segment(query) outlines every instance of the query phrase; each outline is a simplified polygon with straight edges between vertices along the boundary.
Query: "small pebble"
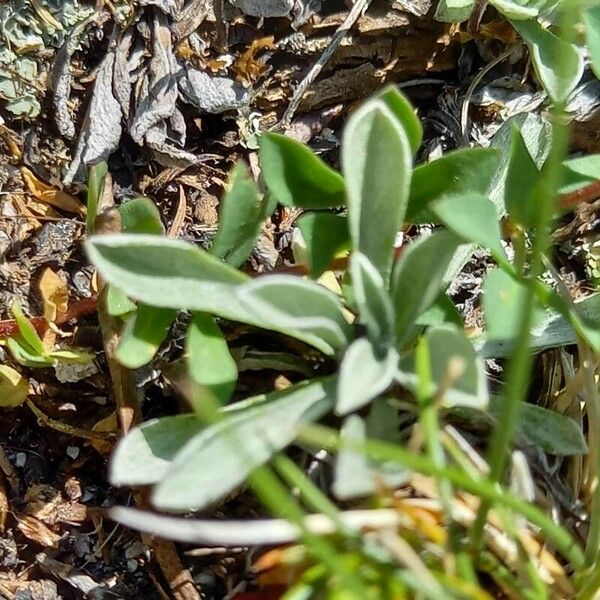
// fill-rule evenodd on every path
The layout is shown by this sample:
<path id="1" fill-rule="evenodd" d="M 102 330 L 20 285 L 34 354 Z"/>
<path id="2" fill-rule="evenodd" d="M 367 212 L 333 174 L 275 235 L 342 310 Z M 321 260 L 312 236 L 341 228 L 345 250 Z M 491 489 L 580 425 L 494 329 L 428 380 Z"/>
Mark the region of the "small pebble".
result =
<path id="1" fill-rule="evenodd" d="M 138 563 L 137 560 L 133 559 L 129 559 L 127 562 L 127 567 L 128 571 L 132 573 L 136 571 L 138 567 Z"/>
<path id="2" fill-rule="evenodd" d="M 26 454 L 22 452 L 18 452 L 15 457 L 15 466 L 20 468 L 24 467 L 27 461 L 27 458 Z"/>

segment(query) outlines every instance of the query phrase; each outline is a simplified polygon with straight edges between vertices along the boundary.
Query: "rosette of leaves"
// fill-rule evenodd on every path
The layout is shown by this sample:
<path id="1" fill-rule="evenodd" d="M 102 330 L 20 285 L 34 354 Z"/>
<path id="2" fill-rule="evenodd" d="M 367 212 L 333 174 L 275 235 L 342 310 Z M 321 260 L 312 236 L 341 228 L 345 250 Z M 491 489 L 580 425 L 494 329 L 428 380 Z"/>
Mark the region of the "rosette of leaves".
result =
<path id="1" fill-rule="evenodd" d="M 111 464 L 111 481 L 117 485 L 153 485 L 152 502 L 159 508 L 176 512 L 202 508 L 244 483 L 253 470 L 296 439 L 301 427 L 332 412 L 347 419 L 343 430 L 354 435 L 388 438 L 394 412 L 385 401 L 400 389 L 434 398 L 444 407 L 463 406 L 484 410 L 488 396 L 482 365 L 445 290 L 476 244 L 488 248 L 506 277 L 489 286 L 490 328 L 495 330 L 494 306 L 502 306 L 502 319 L 518 312 L 521 274 L 504 256 L 497 217 L 505 210 L 487 199 L 502 157 L 498 149 L 463 149 L 413 169 L 413 157 L 421 142 L 421 125 L 408 101 L 394 88 L 387 88 L 352 114 L 343 133 L 341 173 L 330 168 L 306 146 L 279 134 L 262 135 L 259 160 L 268 193 L 262 197 L 243 165 L 236 166 L 221 204 L 219 230 L 210 251 L 154 233 L 93 236 L 87 244 L 87 253 L 105 281 L 131 304 L 117 357 L 132 369 L 151 360 L 179 310 L 193 314 L 186 339 L 186 365 L 196 393 L 196 413 L 151 420 L 134 429 L 119 443 Z M 238 370 L 220 328 L 222 319 L 238 322 L 295 337 L 338 362 L 337 373 L 323 378 L 308 379 L 279 392 L 230 403 Z M 239 270 L 251 251 L 263 221 L 273 208 L 273 201 L 306 209 L 300 221 L 311 278 L 275 273 L 252 278 Z M 334 293 L 318 280 L 341 248 L 351 251 L 341 293 Z M 394 246 L 398 232 L 410 223 L 435 222 L 444 226 L 402 248 L 398 258 Z M 424 390 L 415 365 L 415 342 L 421 338 L 428 347 L 431 374 Z M 384 472 L 385 465 L 368 465 L 347 455 L 340 463 L 374 470 L 397 481 L 399 473 Z M 525 220 L 526 214 L 512 198 L 516 181 L 510 181 L 504 199 Z M 344 497 L 356 492 L 338 479 L 336 487 Z M 514 162 L 519 161 L 522 147 L 515 136 Z M 217 411 L 208 411 L 211 399 L 221 405 Z M 358 485 L 364 494 L 369 489 L 363 478 Z M 507 284 L 513 292 L 505 302 Z"/>

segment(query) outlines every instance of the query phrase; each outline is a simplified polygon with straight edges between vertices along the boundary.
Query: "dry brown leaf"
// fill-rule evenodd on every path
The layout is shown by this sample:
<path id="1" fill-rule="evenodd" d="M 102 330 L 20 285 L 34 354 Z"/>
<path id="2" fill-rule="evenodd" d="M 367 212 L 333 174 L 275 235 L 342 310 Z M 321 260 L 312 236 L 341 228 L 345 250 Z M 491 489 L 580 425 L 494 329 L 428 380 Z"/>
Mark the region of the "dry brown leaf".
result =
<path id="1" fill-rule="evenodd" d="M 29 515 L 15 515 L 18 522 L 17 527 L 28 539 L 44 547 L 57 547 L 60 539 L 60 536 L 47 527 L 41 520 Z"/>
<path id="2" fill-rule="evenodd" d="M 118 432 L 118 426 L 116 413 L 114 412 L 99 421 L 92 427 L 92 431 L 97 432 Z M 103 456 L 106 456 L 110 454 L 114 446 L 110 441 L 98 439 L 90 439 L 90 444 L 97 452 Z"/>
<path id="3" fill-rule="evenodd" d="M 56 189 L 38 179 L 27 167 L 21 167 L 21 174 L 29 190 L 34 197 L 45 203 L 65 211 L 78 214 L 82 216 L 86 215 L 86 209 L 78 199 L 65 192 Z"/>
<path id="4" fill-rule="evenodd" d="M 44 316 L 50 322 L 55 322 L 57 318 L 63 316 L 68 311 L 69 294 L 69 290 L 65 281 L 56 273 L 52 269 L 48 267 L 43 272 L 39 282 L 39 289 L 42 297 L 44 309 Z"/>
<path id="5" fill-rule="evenodd" d="M 22 157 L 22 151 L 20 145 L 17 138 L 17 134 L 10 129 L 4 125 L 0 125 L 0 139 L 2 139 L 7 146 L 9 151 L 12 158 L 19 159 Z"/>
<path id="6" fill-rule="evenodd" d="M 274 36 L 267 36 L 265 37 L 253 40 L 247 49 L 237 60 L 233 66 L 233 70 L 236 75 L 236 80 L 242 84 L 249 85 L 257 81 L 259 77 L 265 73 L 268 67 L 263 61 L 256 58 L 256 54 L 262 50 L 274 48 Z"/>

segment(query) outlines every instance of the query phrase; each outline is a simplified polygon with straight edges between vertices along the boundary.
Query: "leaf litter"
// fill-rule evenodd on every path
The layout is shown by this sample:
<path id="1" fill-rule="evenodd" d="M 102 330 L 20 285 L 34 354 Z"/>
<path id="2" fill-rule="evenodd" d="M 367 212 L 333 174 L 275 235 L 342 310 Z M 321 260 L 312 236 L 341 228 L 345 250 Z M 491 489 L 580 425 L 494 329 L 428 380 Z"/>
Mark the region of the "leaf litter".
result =
<path id="1" fill-rule="evenodd" d="M 17 298 L 36 323 L 61 321 L 67 344 L 100 350 L 94 317 L 98 287 L 79 249 L 86 209 L 80 199 L 86 168 L 106 158 L 116 179 L 112 189 L 119 204 L 145 192 L 155 200 L 165 225 L 182 238 L 207 246 L 217 228 L 217 198 L 223 197 L 225 177 L 234 161 L 246 157 L 252 166 L 255 133 L 288 124 L 289 132 L 316 147 L 328 162 L 337 164 L 341 124 L 354 105 L 389 81 L 396 82 L 418 107 L 426 134 L 419 160 L 434 160 L 441 152 L 466 145 L 494 146 L 506 119 L 544 113 L 547 97 L 527 74 L 521 50 L 496 64 L 469 93 L 474 77 L 499 55 L 498 43 L 515 43 L 496 22 L 483 23 L 476 37 L 428 18 L 432 2 L 377 2 L 351 16 L 344 2 L 324 3 L 312 0 L 146 0 L 85 3 L 74 0 L 11 0 L 0 7 L 4 40 L 0 45 L 0 227 L 3 261 L 0 267 L 1 326 L 11 329 L 10 306 Z M 78 373 L 24 369 L 0 346 L 2 400 L 16 407 L 2 420 L 3 492 L 8 507 L 0 510 L 12 529 L 1 534 L 0 549 L 17 540 L 14 553 L 3 551 L 0 560 L 14 579 L 0 582 L 0 591 L 58 594 L 89 593 L 97 587 L 125 597 L 163 597 L 165 570 L 160 561 L 128 550 L 140 540 L 131 532 L 114 535 L 100 508 L 127 504 L 126 493 L 109 487 L 97 442 L 110 446 L 116 424 L 106 361 L 98 354 L 98 368 Z M 554 387 L 535 400 L 571 420 L 559 422 L 569 432 L 559 457 L 553 457 L 531 430 L 523 443 L 526 461 L 537 492 L 575 529 L 586 518 L 576 500 L 582 484 L 581 442 L 571 424 L 578 421 L 576 375 L 554 347 L 576 341 L 559 327 L 539 344 L 542 383 L 554 372 Z M 314 361 L 292 346 L 283 350 L 232 328 L 230 334 L 244 358 L 243 385 L 258 393 L 272 389 L 281 373 L 294 380 L 314 368 Z M 157 362 L 138 373 L 138 393 L 148 398 L 143 409 L 149 417 L 171 412 L 175 392 L 168 382 L 166 363 L 177 364 L 182 352 L 182 323 L 175 323 Z M 600 123 L 599 82 L 587 71 L 567 102 L 574 122 L 572 149 L 598 153 L 598 140 L 593 131 Z M 180 554 L 205 597 L 221 598 L 237 584 L 252 585 L 242 564 L 230 553 L 212 556 L 211 563 Z M 263 231 L 249 268 L 258 271 L 288 268 L 295 225 L 282 208 Z M 478 252 L 467 263 L 452 287 L 452 297 L 468 323 L 479 329 L 481 281 L 491 262 Z M 575 255 L 565 252 L 560 271 L 575 297 L 584 301 L 590 291 Z M 417 493 L 413 504 L 438 498 L 430 481 L 402 476 L 396 485 L 400 493 Z M 489 533 L 488 545 L 509 568 L 517 568 L 517 548 L 507 546 L 497 522 Z M 241 493 L 219 509 L 233 519 L 259 515 L 251 498 Z M 563 573 L 548 554 L 539 554 L 544 577 L 555 580 L 565 597 L 573 597 Z M 420 512 L 438 526 L 436 506 L 406 504 L 395 519 Z M 84 520 L 48 518 L 58 506 L 85 506 Z M 42 493 L 32 514 L 27 494 L 41 484 L 57 490 L 54 500 Z M 455 509 L 464 523 L 473 520 L 473 499 L 465 496 Z M 479 446 L 486 434 L 471 430 L 468 445 Z M 76 501 L 66 499 L 74 479 L 82 494 Z M 502 370 L 501 361 L 489 359 L 490 373 Z M 398 423 L 398 435 L 409 436 L 410 424 Z M 96 439 L 92 432 L 101 431 L 107 422 L 110 435 Z M 306 455 L 311 469 L 328 470 Z M 39 566 L 36 576 L 18 566 Z M 409 525 L 416 531 L 425 521 L 416 519 Z M 285 524 L 275 521 L 264 525 L 275 530 Z M 115 559 L 112 564 L 105 557 L 107 546 Z M 76 435 L 90 433 L 89 443 Z M 68 450 L 78 443 L 79 455 Z M 39 412 L 27 407 L 28 397 Z"/>

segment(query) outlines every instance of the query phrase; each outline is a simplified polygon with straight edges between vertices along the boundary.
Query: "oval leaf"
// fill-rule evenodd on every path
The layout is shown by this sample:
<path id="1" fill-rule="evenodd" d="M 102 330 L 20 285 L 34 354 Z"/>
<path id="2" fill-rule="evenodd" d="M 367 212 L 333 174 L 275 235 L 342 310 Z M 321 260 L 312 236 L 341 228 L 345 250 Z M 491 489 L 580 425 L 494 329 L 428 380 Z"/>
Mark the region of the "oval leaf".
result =
<path id="1" fill-rule="evenodd" d="M 225 196 L 220 200 L 218 229 L 210 250 L 212 254 L 224 260 L 234 267 L 238 267 L 244 263 L 252 251 L 259 233 L 262 222 L 266 217 L 263 213 L 263 203 L 254 180 L 249 176 L 246 166 L 242 163 L 238 163 L 234 168 L 229 176 L 228 189 Z"/>
<path id="2" fill-rule="evenodd" d="M 237 289 L 236 296 L 243 307 L 260 322 L 266 322 L 281 328 L 290 328 L 303 332 L 313 340 L 313 344 L 326 350 L 323 342 L 329 346 L 329 352 L 344 347 L 351 336 L 351 329 L 344 317 L 342 304 L 337 296 L 316 282 L 289 275 L 270 275 L 250 281 Z"/>
<path id="3" fill-rule="evenodd" d="M 542 84 L 552 100 L 559 102 L 567 99 L 579 82 L 582 76 L 584 67 L 583 54 L 576 46 L 565 41 L 541 26 L 536 19 L 528 20 L 511 20 L 511 23 L 528 46 L 534 68 Z"/>
<path id="4" fill-rule="evenodd" d="M 19 406 L 24 403 L 27 398 L 29 386 L 27 380 L 16 370 L 6 365 L 0 365 L 0 407 L 7 408 L 13 408 Z"/>
<path id="5" fill-rule="evenodd" d="M 430 223 L 436 220 L 428 209 L 429 203 L 442 197 L 448 195 L 469 194 L 474 193 L 486 195 L 496 174 L 500 160 L 501 155 L 498 150 L 489 148 L 468 148 L 450 152 L 432 162 L 418 166 L 414 169 L 406 218 L 407 222 L 414 223 Z"/>
<path id="6" fill-rule="evenodd" d="M 335 379 L 330 378 L 294 386 L 283 392 L 268 395 L 266 403 L 228 417 L 216 424 L 208 427 L 190 440 L 178 454 L 152 495 L 153 504 L 163 510 L 184 512 L 193 509 L 200 509 L 223 497 L 245 481 L 249 474 L 258 466 L 268 461 L 273 454 L 293 442 L 302 423 L 318 419 L 330 409 Z"/>
<path id="7" fill-rule="evenodd" d="M 345 191 L 344 180 L 339 173 L 326 164 L 305 145 L 289 137 L 274 133 L 263 133 L 260 142 L 260 164 L 265 184 L 270 192 L 282 204 L 289 206 L 300 206 L 306 208 L 327 208 L 344 205 L 345 201 Z"/>
<path id="8" fill-rule="evenodd" d="M 417 152 L 421 146 L 423 135 L 422 127 L 413 107 L 406 97 L 398 90 L 396 86 L 390 85 L 383 89 L 377 96 L 379 98 L 384 101 L 386 105 L 391 111 L 402 126 L 408 138 L 413 154 Z"/>
<path id="9" fill-rule="evenodd" d="M 501 241 L 501 232 L 496 209 L 489 199 L 485 196 L 477 194 L 467 194 L 449 196 L 436 201 L 432 205 L 432 210 L 446 227 L 467 242 L 473 242 L 486 249 L 490 250 L 494 256 L 504 258 L 505 254 Z"/>
<path id="10" fill-rule="evenodd" d="M 238 373 L 236 364 L 229 351 L 227 343 L 221 331 L 211 316 L 201 313 L 196 313 L 188 330 L 186 341 L 187 363 L 190 374 L 195 383 L 209 390 L 213 396 L 223 405 L 227 402 L 235 389 Z"/>
<path id="11" fill-rule="evenodd" d="M 116 358 L 125 366 L 131 369 L 136 369 L 150 362 L 167 335 L 177 312 L 172 309 L 159 308 L 141 304 L 133 315 L 128 320 L 123 330 L 122 337 L 116 351 Z"/>
<path id="12" fill-rule="evenodd" d="M 340 367 L 337 391 L 337 396 L 335 412 L 339 415 L 345 415 L 365 405 L 386 389 L 393 381 L 398 361 L 398 353 L 392 348 L 385 352 L 381 357 L 376 354 L 373 346 L 367 338 L 361 338 L 356 340 L 350 345 L 343 358 Z"/>
<path id="13" fill-rule="evenodd" d="M 415 322 L 436 300 L 439 294 L 446 286 L 445 274 L 452 260 L 455 251 L 460 245 L 460 239 L 451 232 L 443 231 L 432 234 L 426 238 L 419 239 L 405 250 L 395 267 L 392 279 L 392 300 L 396 313 L 396 322 L 395 327 L 397 339 L 397 343 L 401 346 L 407 341 L 414 330 Z"/>
<path id="14" fill-rule="evenodd" d="M 398 231 L 404 222 L 412 169 L 412 154 L 407 134 L 392 112 L 382 100 L 375 99 L 368 102 L 351 116 L 344 130 L 342 148 L 342 165 L 347 187 L 347 193 L 349 228 L 354 248 L 366 256 L 380 272 L 387 284 L 391 268 L 394 243 Z"/>
<path id="15" fill-rule="evenodd" d="M 486 408 L 488 401 L 488 392 L 483 361 L 477 354 L 472 344 L 462 329 L 450 324 L 445 324 L 430 328 L 425 335 L 430 355 L 433 388 L 430 392 L 432 396 L 443 389 L 443 403 L 445 407 L 462 406 L 474 408 Z M 400 383 L 415 393 L 419 384 L 415 368 L 415 353 L 413 352 L 401 361 L 397 376 Z M 453 369 L 459 370 L 450 380 L 452 385 L 448 386 L 449 377 Z"/>

